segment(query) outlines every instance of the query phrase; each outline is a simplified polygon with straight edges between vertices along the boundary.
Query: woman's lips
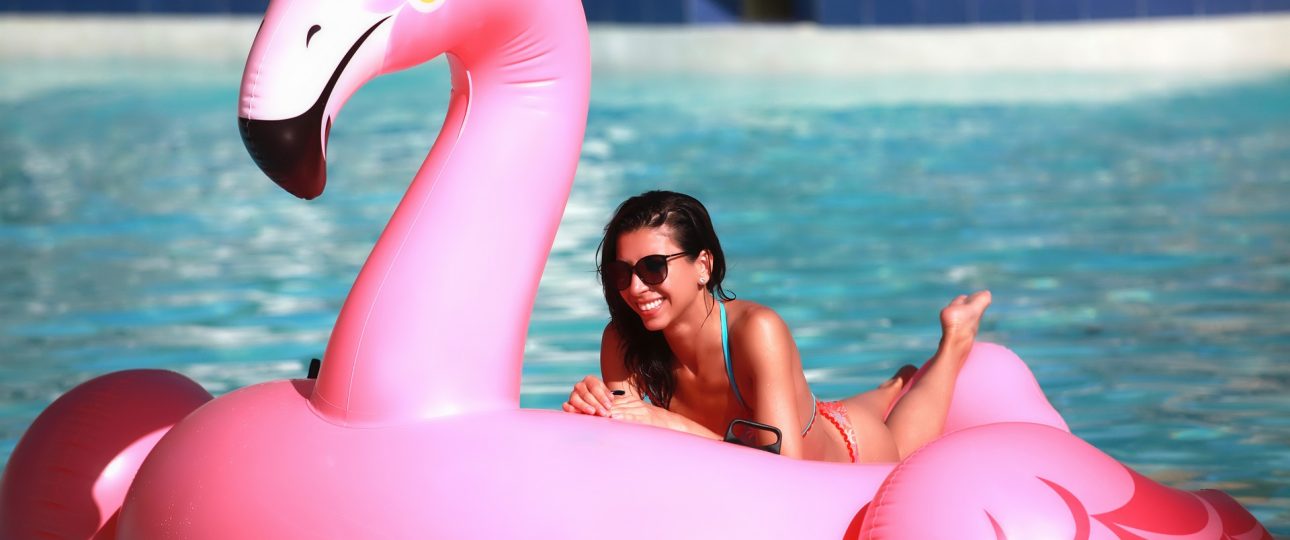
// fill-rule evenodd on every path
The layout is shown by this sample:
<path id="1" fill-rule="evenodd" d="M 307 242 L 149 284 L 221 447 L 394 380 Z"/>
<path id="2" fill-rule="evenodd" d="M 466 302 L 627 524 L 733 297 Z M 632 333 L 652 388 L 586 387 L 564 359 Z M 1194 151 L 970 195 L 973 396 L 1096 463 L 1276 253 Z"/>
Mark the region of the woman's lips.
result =
<path id="1" fill-rule="evenodd" d="M 658 298 L 647 302 L 638 303 L 638 309 L 643 314 L 652 312 L 656 310 L 663 304 L 663 298 Z"/>

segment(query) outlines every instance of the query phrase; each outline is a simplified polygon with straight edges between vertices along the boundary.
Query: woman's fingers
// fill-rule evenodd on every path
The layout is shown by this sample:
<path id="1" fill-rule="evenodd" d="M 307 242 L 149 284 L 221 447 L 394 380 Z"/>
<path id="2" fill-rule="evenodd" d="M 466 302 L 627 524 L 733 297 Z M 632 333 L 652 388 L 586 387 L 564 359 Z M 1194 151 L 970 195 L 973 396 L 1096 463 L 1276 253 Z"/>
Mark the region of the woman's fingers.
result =
<path id="1" fill-rule="evenodd" d="M 623 392 L 624 395 L 615 396 L 609 387 L 600 379 L 589 374 L 575 385 L 567 402 L 562 405 L 562 409 L 568 412 L 572 412 L 609 417 L 627 417 L 635 421 L 642 421 L 642 415 L 648 416 L 648 411 L 643 409 L 644 403 L 636 396 Z M 615 409 L 619 412 L 618 416 L 614 416 Z"/>
<path id="2" fill-rule="evenodd" d="M 609 411 L 612 418 L 622 419 L 634 416 L 638 411 L 641 401 L 622 396 L 613 404 Z"/>
<path id="3" fill-rule="evenodd" d="M 570 397 L 569 403 L 585 414 L 594 415 L 607 416 L 608 411 L 599 405 L 599 401 L 580 382 Z"/>
<path id="4" fill-rule="evenodd" d="M 589 409 L 589 405 L 583 397 L 587 392 L 585 380 L 576 383 L 568 401 L 581 412 L 585 414 L 594 414 L 594 408 Z"/>
<path id="5" fill-rule="evenodd" d="M 595 407 L 588 403 L 586 401 L 581 395 L 576 393 L 570 396 L 569 403 L 579 412 L 583 414 L 596 415 L 598 411 Z"/>
<path id="6" fill-rule="evenodd" d="M 594 403 L 601 409 L 606 411 L 614 404 L 608 388 L 600 379 L 592 375 L 588 375 L 578 384 L 586 390 L 585 398 L 589 402 Z"/>
<path id="7" fill-rule="evenodd" d="M 613 405 L 613 399 L 607 386 L 599 378 L 589 375 L 575 384 L 568 400 L 561 408 L 568 412 L 574 412 L 591 415 L 609 416 L 609 410 Z"/>
<path id="8" fill-rule="evenodd" d="M 562 404 L 562 410 L 569 413 L 580 414 L 595 414 L 593 413 L 588 413 L 586 409 L 582 407 L 575 405 L 570 402 L 566 402 Z"/>
<path id="9" fill-rule="evenodd" d="M 611 410 L 610 415 L 615 420 L 662 427 L 667 427 L 657 408 L 633 397 L 619 398 Z"/>
<path id="10" fill-rule="evenodd" d="M 632 421 L 637 422 L 641 422 L 645 416 L 645 411 L 638 407 L 628 405 L 624 406 L 616 405 L 610 412 L 610 417 L 615 419 Z"/>
<path id="11" fill-rule="evenodd" d="M 601 384 L 595 393 L 596 397 L 601 405 L 605 410 L 609 410 L 614 404 L 614 400 L 608 387 L 603 384 Z"/>

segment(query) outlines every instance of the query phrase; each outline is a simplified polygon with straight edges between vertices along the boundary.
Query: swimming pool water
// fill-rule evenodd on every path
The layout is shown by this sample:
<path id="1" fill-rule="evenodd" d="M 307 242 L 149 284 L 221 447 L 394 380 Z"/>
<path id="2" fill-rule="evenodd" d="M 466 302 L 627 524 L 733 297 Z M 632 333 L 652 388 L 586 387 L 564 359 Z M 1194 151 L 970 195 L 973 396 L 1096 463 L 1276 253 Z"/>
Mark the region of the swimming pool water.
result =
<path id="1" fill-rule="evenodd" d="M 528 407 L 557 408 L 576 379 L 597 369 L 598 336 L 606 317 L 592 268 L 600 229 L 617 202 L 644 189 L 667 188 L 693 193 L 709 205 L 730 260 L 728 289 L 777 309 L 794 330 L 811 381 L 820 397 L 836 398 L 873 386 L 902 363 L 925 360 L 938 340 L 937 311 L 952 295 L 988 286 L 995 294 L 983 338 L 1007 344 L 1025 358 L 1076 434 L 1135 468 L 1178 488 L 1222 488 L 1246 503 L 1276 534 L 1290 534 L 1290 174 L 1290 74 L 1195 85 L 1155 76 L 892 76 L 852 79 L 598 73 L 579 176 L 542 281 L 526 350 L 522 403 Z M 0 459 L 5 459 L 33 417 L 69 387 L 97 374 L 126 368 L 159 367 L 184 372 L 217 394 L 267 379 L 302 376 L 309 358 L 320 356 L 333 320 L 360 265 L 437 132 L 448 88 L 442 64 L 380 79 L 356 95 L 332 129 L 329 192 L 307 204 L 281 192 L 255 169 L 238 138 L 235 121 L 239 66 L 11 61 L 0 65 L 0 352 Z"/>

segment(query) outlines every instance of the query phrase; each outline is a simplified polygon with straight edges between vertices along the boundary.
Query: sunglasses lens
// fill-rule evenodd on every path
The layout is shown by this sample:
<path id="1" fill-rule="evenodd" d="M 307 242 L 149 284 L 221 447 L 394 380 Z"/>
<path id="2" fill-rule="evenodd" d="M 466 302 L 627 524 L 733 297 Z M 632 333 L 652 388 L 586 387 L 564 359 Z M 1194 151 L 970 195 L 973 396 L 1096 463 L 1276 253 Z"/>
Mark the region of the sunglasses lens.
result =
<path id="1" fill-rule="evenodd" d="M 614 261 L 605 267 L 604 272 L 604 278 L 608 283 L 612 283 L 616 289 L 621 290 L 627 289 L 630 285 L 632 268 L 622 261 Z"/>
<path id="2" fill-rule="evenodd" d="M 645 284 L 656 285 L 663 282 L 667 276 L 668 261 L 666 256 L 662 255 L 653 255 L 643 258 L 637 262 L 635 269 L 637 274 Z"/>
<path id="3" fill-rule="evenodd" d="M 606 283 L 613 283 L 616 288 L 621 291 L 630 287 L 633 271 L 645 285 L 656 285 L 665 281 L 668 275 L 668 263 L 670 259 L 684 254 L 680 253 L 674 255 L 663 255 L 659 254 L 647 256 L 637 261 L 633 267 L 622 261 L 614 261 L 603 267 L 604 279 Z"/>

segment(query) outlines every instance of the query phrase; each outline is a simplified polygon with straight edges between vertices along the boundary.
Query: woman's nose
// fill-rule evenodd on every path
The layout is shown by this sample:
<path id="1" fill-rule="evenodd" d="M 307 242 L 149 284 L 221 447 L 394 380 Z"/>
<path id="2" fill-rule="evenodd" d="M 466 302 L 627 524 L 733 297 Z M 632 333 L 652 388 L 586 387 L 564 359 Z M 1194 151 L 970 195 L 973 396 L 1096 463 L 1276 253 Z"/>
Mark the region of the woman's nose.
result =
<path id="1" fill-rule="evenodd" d="M 640 277 L 634 272 L 631 273 L 631 283 L 628 290 L 634 294 L 643 293 L 649 289 L 649 285 L 645 284 Z"/>

